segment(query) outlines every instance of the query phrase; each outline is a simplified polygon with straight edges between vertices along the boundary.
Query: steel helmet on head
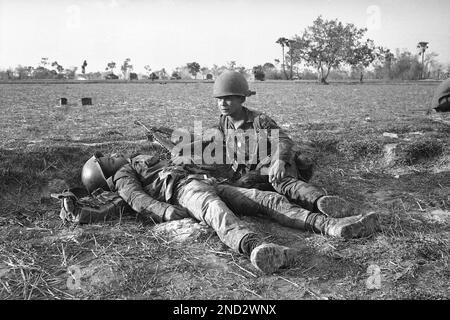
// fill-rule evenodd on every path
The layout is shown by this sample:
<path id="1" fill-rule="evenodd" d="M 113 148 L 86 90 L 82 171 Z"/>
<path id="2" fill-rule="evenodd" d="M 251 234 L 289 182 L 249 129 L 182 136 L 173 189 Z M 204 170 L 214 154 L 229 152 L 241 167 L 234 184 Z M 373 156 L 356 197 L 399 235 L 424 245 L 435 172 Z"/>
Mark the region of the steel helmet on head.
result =
<path id="1" fill-rule="evenodd" d="M 103 156 L 101 153 L 96 153 L 89 159 L 87 161 L 84 165 L 81 172 L 81 179 L 83 184 L 89 193 L 92 193 L 95 189 L 101 188 L 105 190 L 109 190 L 109 188 L 105 176 L 98 160 L 99 158 Z"/>
<path id="2" fill-rule="evenodd" d="M 226 71 L 219 76 L 216 80 L 214 84 L 213 95 L 215 98 L 234 95 L 239 96 L 245 97 L 249 96 L 255 92 L 250 91 L 248 83 L 244 76 L 240 73 L 235 71 Z"/>
<path id="3" fill-rule="evenodd" d="M 448 78 L 440 83 L 438 87 L 435 90 L 435 91 L 432 102 L 431 108 L 433 108 L 437 111 L 444 112 L 449 112 L 450 110 L 450 78 Z"/>
<path id="4" fill-rule="evenodd" d="M 117 157 L 104 157 L 100 152 L 96 152 L 84 165 L 82 169 L 81 175 L 81 179 L 83 184 L 89 193 L 92 193 L 95 189 L 101 188 L 104 190 L 109 191 L 110 189 L 107 182 L 107 178 L 112 175 L 122 166 L 127 163 L 127 160 L 121 156 Z"/>

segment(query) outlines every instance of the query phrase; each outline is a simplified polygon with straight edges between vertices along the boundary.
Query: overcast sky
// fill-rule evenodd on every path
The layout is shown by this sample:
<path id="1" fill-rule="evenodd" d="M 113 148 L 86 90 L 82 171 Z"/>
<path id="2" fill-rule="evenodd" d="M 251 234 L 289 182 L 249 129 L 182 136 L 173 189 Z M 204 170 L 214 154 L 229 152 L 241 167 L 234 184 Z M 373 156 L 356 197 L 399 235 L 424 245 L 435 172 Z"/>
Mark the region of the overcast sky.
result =
<path id="1" fill-rule="evenodd" d="M 79 68 L 85 59 L 88 63 L 87 71 L 104 71 L 107 62 L 114 61 L 119 65 L 129 57 L 137 72 L 144 72 L 144 66 L 148 64 L 154 71 L 164 67 L 169 71 L 188 62 L 197 61 L 202 66 L 222 65 L 232 60 L 249 68 L 255 65 L 281 59 L 281 47 L 274 42 L 281 36 L 290 37 L 300 33 L 320 14 L 329 19 L 336 18 L 344 22 L 350 22 L 369 29 L 367 36 L 378 44 L 392 49 L 403 48 L 415 52 L 418 41 L 429 41 L 429 50 L 439 54 L 438 60 L 446 65 L 450 64 L 450 1 L 445 0 L 295 0 L 69 0 L 0 0 L 0 68 L 14 67 L 19 64 L 37 66 L 42 57 L 48 57 L 50 61 L 57 61 L 65 67 L 75 66 Z"/>

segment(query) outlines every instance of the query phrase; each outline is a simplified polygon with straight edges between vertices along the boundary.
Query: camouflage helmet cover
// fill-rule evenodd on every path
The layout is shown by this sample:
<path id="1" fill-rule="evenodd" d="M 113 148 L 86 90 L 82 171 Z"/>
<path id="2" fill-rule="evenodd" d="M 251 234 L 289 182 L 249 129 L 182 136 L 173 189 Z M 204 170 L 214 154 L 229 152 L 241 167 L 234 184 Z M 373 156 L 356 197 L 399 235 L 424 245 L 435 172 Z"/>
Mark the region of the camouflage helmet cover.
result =
<path id="1" fill-rule="evenodd" d="M 214 83 L 213 94 L 215 98 L 234 95 L 245 97 L 249 96 L 255 92 L 250 91 L 248 83 L 244 76 L 240 73 L 235 71 L 226 71 L 219 76 Z"/>

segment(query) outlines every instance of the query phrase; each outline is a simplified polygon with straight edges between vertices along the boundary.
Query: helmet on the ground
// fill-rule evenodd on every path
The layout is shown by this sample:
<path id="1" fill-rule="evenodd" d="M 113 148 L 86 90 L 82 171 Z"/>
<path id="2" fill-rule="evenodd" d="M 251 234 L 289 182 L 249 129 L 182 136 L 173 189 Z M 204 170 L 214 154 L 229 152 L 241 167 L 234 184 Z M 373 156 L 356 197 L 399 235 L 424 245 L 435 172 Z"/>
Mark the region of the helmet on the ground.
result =
<path id="1" fill-rule="evenodd" d="M 219 76 L 216 80 L 214 84 L 213 95 L 215 98 L 234 95 L 239 96 L 245 97 L 249 96 L 254 93 L 249 90 L 249 86 L 247 81 L 244 76 L 240 73 L 235 71 L 226 71 Z"/>
<path id="2" fill-rule="evenodd" d="M 129 162 L 123 156 L 119 155 L 107 157 L 103 156 L 100 152 L 96 152 L 84 165 L 82 169 L 81 175 L 81 179 L 83 184 L 89 193 L 92 193 L 95 189 L 101 188 L 106 191 L 110 190 L 107 182 L 107 178 L 111 177 L 120 167 Z"/>
<path id="3" fill-rule="evenodd" d="M 101 188 L 105 190 L 109 190 L 105 175 L 104 174 L 99 162 L 99 158 L 103 156 L 101 153 L 95 153 L 91 158 L 87 160 L 82 169 L 81 175 L 81 179 L 83 184 L 89 193 L 92 193 L 95 189 Z"/>
<path id="4" fill-rule="evenodd" d="M 450 111 L 450 78 L 449 78 L 440 83 L 440 84 L 436 89 L 433 98 L 431 107 L 437 111 L 446 112 L 446 111 Z"/>

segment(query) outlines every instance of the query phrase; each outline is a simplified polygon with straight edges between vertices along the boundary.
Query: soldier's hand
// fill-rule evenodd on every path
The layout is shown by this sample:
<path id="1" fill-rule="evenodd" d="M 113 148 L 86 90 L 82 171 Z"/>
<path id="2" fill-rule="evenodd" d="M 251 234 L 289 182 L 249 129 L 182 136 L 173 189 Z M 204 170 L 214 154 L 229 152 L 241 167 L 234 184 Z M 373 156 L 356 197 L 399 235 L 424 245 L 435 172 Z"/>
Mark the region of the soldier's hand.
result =
<path id="1" fill-rule="evenodd" d="M 272 163 L 272 164 L 269 169 L 269 182 L 274 183 L 272 182 L 277 182 L 284 178 L 286 175 L 285 162 L 282 160 L 277 160 Z"/>
<path id="2" fill-rule="evenodd" d="M 164 214 L 164 221 L 168 221 L 184 219 L 185 218 L 190 217 L 189 213 L 188 213 L 187 209 L 183 208 L 183 207 L 171 205 L 166 210 Z"/>
<path id="3" fill-rule="evenodd" d="M 73 222 L 75 215 L 75 204 L 73 199 L 69 197 L 65 197 L 61 199 L 61 205 L 60 218 L 65 222 Z"/>

